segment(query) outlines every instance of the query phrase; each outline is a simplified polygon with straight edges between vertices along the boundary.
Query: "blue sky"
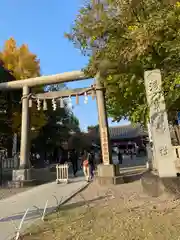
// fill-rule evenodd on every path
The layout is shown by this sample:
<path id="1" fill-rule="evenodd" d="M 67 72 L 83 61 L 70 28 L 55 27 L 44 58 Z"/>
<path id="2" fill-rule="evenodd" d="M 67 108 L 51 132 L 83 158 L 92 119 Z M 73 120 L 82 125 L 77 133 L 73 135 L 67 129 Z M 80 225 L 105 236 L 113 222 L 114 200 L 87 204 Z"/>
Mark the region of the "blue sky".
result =
<path id="1" fill-rule="evenodd" d="M 21 0 L 1 0 L 0 29 L 0 47 L 2 47 L 5 41 L 10 37 L 14 37 L 18 45 L 25 43 L 29 45 L 30 50 L 37 55 L 40 60 L 42 73 L 44 75 L 54 74 L 69 71 L 82 69 L 87 64 L 88 60 L 86 57 L 82 56 L 79 50 L 75 48 L 71 42 L 64 38 L 64 33 L 69 31 L 74 19 L 75 19 L 79 9 L 83 4 L 84 0 L 55 0 L 51 1 L 47 0 L 31 0 L 27 1 Z M 83 103 L 84 100 L 81 96 L 80 105 L 74 107 L 74 114 L 79 118 L 80 122 L 81 128 L 85 128 L 89 125 L 93 125 L 98 123 L 96 101 L 89 100 L 88 104 Z M 71 88 L 84 87 L 88 86 L 92 83 L 92 79 L 83 81 L 70 83 L 67 85 Z M 124 124 L 128 122 L 123 121 L 119 124 Z M 109 123 L 112 125 L 110 120 Z"/>

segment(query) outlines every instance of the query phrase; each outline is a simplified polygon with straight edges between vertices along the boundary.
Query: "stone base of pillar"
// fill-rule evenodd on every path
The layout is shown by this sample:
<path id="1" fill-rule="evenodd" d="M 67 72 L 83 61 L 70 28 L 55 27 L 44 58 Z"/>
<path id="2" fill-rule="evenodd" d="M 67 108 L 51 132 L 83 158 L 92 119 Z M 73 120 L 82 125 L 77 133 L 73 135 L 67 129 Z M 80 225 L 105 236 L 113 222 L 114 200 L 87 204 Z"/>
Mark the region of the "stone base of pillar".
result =
<path id="1" fill-rule="evenodd" d="M 18 170 L 13 170 L 12 179 L 14 181 L 25 181 L 32 180 L 32 169 L 16 169 Z"/>
<path id="2" fill-rule="evenodd" d="M 9 187 L 16 188 L 22 187 L 26 187 L 36 185 L 36 179 L 33 179 L 32 176 L 32 169 L 16 169 L 18 170 L 13 170 L 12 175 L 12 181 L 8 183 Z"/>
<path id="3" fill-rule="evenodd" d="M 123 178 L 124 177 L 120 175 L 119 166 L 120 165 L 112 165 L 114 164 L 107 165 L 100 164 L 97 168 L 97 174 L 96 179 L 98 183 L 102 185 L 105 184 L 120 184 L 124 183 Z"/>
<path id="4" fill-rule="evenodd" d="M 164 193 L 166 193 L 173 194 L 174 196 L 179 198 L 180 196 L 180 177 L 172 177 L 160 178 L 157 173 L 150 171 L 145 173 L 144 173 L 141 179 L 141 181 L 144 192 L 153 197 L 158 197 Z"/>
<path id="5" fill-rule="evenodd" d="M 9 186 L 14 187 L 22 187 L 36 185 L 41 184 L 55 180 L 56 176 L 52 173 L 51 172 L 49 168 L 42 168 L 40 169 L 31 168 L 27 169 L 23 169 L 13 170 L 12 177 L 12 181 L 8 183 Z"/>

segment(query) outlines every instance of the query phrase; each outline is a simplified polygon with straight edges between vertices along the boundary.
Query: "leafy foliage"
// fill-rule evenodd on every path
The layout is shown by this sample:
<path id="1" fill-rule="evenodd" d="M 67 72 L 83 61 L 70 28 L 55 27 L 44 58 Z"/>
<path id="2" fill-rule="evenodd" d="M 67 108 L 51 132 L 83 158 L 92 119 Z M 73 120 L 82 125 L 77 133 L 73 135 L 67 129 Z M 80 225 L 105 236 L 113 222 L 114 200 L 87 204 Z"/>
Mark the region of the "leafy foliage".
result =
<path id="1" fill-rule="evenodd" d="M 6 41 L 2 50 L 0 53 L 1 68 L 7 73 L 6 76 L 2 74 L 1 82 L 3 81 L 7 81 L 23 79 L 40 76 L 40 65 L 36 55 L 30 52 L 27 45 L 22 44 L 19 48 L 16 44 L 16 42 L 12 37 Z M 21 118 L 21 99 L 22 93 L 20 89 L 16 91 L 1 92 L 0 107 L 2 109 L 0 118 L 1 124 L 1 135 L 4 135 L 3 140 L 10 142 L 8 149 L 10 154 L 12 145 L 12 134 L 15 132 L 20 134 Z M 35 111 L 33 111 L 32 123 L 36 123 L 37 127 L 40 128 L 45 124 L 45 117 L 43 113 L 39 115 L 40 114 L 35 114 Z"/>
<path id="2" fill-rule="evenodd" d="M 92 142 L 94 142 L 97 138 L 97 136 L 94 137 L 94 134 L 93 136 L 87 133 L 81 132 L 79 132 L 74 134 L 69 138 L 68 142 L 68 146 L 70 149 L 74 149 L 73 148 L 80 151 L 84 149 L 87 149 L 91 147 L 92 146 Z"/>
<path id="3" fill-rule="evenodd" d="M 175 117 L 175 112 L 179 107 L 180 99 L 178 90 L 174 90 L 174 85 L 180 81 L 180 73 L 179 69 L 180 63 L 180 2 L 165 0 L 130 0 L 116 1 L 109 0 L 105 1 L 99 1 L 99 3 L 93 3 L 90 0 L 85 6 L 81 8 L 72 28 L 70 33 L 65 36 L 74 43 L 76 47 L 80 48 L 83 54 L 89 56 L 89 63 L 85 71 L 90 76 L 94 76 L 98 70 L 104 76 L 102 81 L 106 89 L 106 96 L 108 111 L 109 115 L 118 121 L 124 117 L 133 122 L 140 122 L 145 124 L 148 118 L 148 110 L 145 93 L 144 80 L 144 71 L 157 68 L 161 70 L 163 78 L 163 88 L 165 95 L 167 107 L 171 115 L 171 119 Z"/>
<path id="4" fill-rule="evenodd" d="M 91 125 L 87 127 L 88 132 L 91 132 L 92 130 L 99 131 L 99 125 Z"/>
<path id="5" fill-rule="evenodd" d="M 5 42 L 4 47 L 1 53 L 0 54 L 0 58 L 3 62 L 4 63 L 4 67 L 11 71 L 16 79 L 25 79 L 27 78 L 40 76 L 40 63 L 36 55 L 30 52 L 28 47 L 29 46 L 24 44 L 19 47 L 16 45 L 16 41 L 12 38 L 11 38 Z"/>
<path id="6" fill-rule="evenodd" d="M 47 120 L 48 118 L 47 123 L 41 130 L 39 135 L 33 142 L 36 146 L 39 151 L 44 151 L 45 147 L 47 151 L 53 151 L 54 148 L 60 146 L 62 142 L 66 141 L 68 142 L 72 135 L 73 134 L 80 134 L 79 121 L 69 109 L 68 108 L 66 104 L 64 108 L 57 108 L 56 111 L 53 111 L 51 106 L 51 102 L 48 102 L 48 109 L 46 112 Z"/>
<path id="7" fill-rule="evenodd" d="M 3 64 L 4 68 L 9 70 L 15 79 L 19 80 L 22 79 L 27 79 L 27 78 L 40 76 L 40 65 L 36 55 L 31 53 L 28 48 L 28 46 L 24 44 L 19 47 L 16 45 L 16 41 L 12 38 L 10 38 L 10 39 L 6 41 L 3 49 L 0 53 L 0 58 Z M 11 122 L 10 127 L 11 127 L 13 132 L 20 133 L 21 119 L 21 94 L 22 94 L 20 90 L 16 91 L 8 92 L 3 93 L 6 95 L 11 95 L 11 99 L 5 103 L 8 105 L 4 107 L 10 112 L 11 116 L 10 120 L 11 118 Z M 34 125 L 35 124 L 38 129 L 42 127 L 45 123 L 46 122 L 45 117 L 43 113 L 39 114 L 35 108 L 34 107 L 31 111 L 32 115 L 31 119 L 31 123 Z M 38 90 L 43 91 L 42 87 L 38 88 L 33 90 L 33 91 Z M 6 120 L 7 122 L 7 117 Z"/>

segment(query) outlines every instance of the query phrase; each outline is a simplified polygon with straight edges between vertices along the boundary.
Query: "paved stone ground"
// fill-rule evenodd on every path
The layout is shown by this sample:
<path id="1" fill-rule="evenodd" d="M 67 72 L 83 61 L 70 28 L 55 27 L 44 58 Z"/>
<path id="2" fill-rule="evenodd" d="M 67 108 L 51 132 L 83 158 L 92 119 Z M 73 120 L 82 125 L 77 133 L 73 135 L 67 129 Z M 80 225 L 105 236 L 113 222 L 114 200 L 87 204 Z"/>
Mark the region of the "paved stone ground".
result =
<path id="1" fill-rule="evenodd" d="M 30 187 L 26 188 L 1 188 L 0 186 L 0 200 L 6 198 L 10 197 L 14 195 L 25 191 L 30 190 Z"/>
<path id="2" fill-rule="evenodd" d="M 42 185 L 32 188 L 27 191 L 21 192 L 10 197 L 0 200 L 0 240 L 8 240 L 13 238 L 16 232 L 15 226 L 18 227 L 23 216 L 26 210 L 29 209 L 26 219 L 23 225 L 23 230 L 28 227 L 37 219 L 41 218 L 44 208 L 46 201 L 48 201 L 47 213 L 53 211 L 57 206 L 61 204 L 78 191 L 86 186 L 87 184 L 81 176 L 71 180 L 70 184 L 56 184 L 55 182 Z"/>
<path id="3" fill-rule="evenodd" d="M 132 167 L 141 166 L 146 164 L 146 157 L 137 157 L 136 159 L 134 156 L 132 160 L 129 156 L 125 155 L 124 156 L 123 164 L 120 165 L 120 168 L 125 168 Z M 11 196 L 28 190 L 31 188 L 27 187 L 29 188 L 4 188 L 0 187 L 0 200 Z"/>
<path id="4" fill-rule="evenodd" d="M 132 160 L 131 157 L 127 155 L 123 155 L 123 161 L 121 165 L 120 164 L 120 168 L 129 167 L 139 166 L 146 165 L 147 159 L 146 155 L 145 157 L 139 157 L 133 156 Z"/>

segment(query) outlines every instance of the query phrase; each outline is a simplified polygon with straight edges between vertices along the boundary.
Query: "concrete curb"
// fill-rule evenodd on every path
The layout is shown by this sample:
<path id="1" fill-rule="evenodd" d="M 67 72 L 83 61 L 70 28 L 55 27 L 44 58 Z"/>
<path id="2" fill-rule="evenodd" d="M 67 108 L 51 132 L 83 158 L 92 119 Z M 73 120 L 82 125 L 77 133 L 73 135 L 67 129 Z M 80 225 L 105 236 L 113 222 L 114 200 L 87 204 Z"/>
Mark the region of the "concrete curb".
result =
<path id="1" fill-rule="evenodd" d="M 121 167 L 120 165 L 120 173 L 122 170 L 122 172 L 126 171 L 139 170 L 146 169 L 146 165 L 136 165 L 138 166 L 134 166 L 128 167 L 129 166 L 125 167 Z"/>
<path id="2" fill-rule="evenodd" d="M 122 176 L 124 183 L 129 183 L 140 180 L 143 176 L 145 172 L 148 172 L 146 171 L 138 171 L 140 172 L 125 174 L 125 172 L 123 176 L 122 174 Z"/>
<path id="3" fill-rule="evenodd" d="M 65 204 L 75 196 L 82 191 L 87 187 L 88 187 L 90 183 L 86 182 L 85 182 L 83 186 L 80 187 L 80 188 L 73 192 L 68 196 L 61 202 L 60 202 L 58 206 L 54 207 L 51 211 L 47 212 L 46 216 L 49 216 L 47 215 L 51 214 L 61 206 Z"/>
<path id="4" fill-rule="evenodd" d="M 88 182 L 85 183 L 85 184 L 78 189 L 76 191 L 72 192 L 72 194 L 65 199 L 60 203 L 58 207 L 59 207 L 64 204 L 66 203 L 75 196 L 82 191 L 88 187 L 90 183 Z"/>
<path id="5" fill-rule="evenodd" d="M 146 168 L 136 168 L 132 169 L 128 169 L 122 170 L 120 168 L 120 173 L 123 174 L 130 174 L 136 172 L 140 172 L 145 171 L 148 169 Z"/>

